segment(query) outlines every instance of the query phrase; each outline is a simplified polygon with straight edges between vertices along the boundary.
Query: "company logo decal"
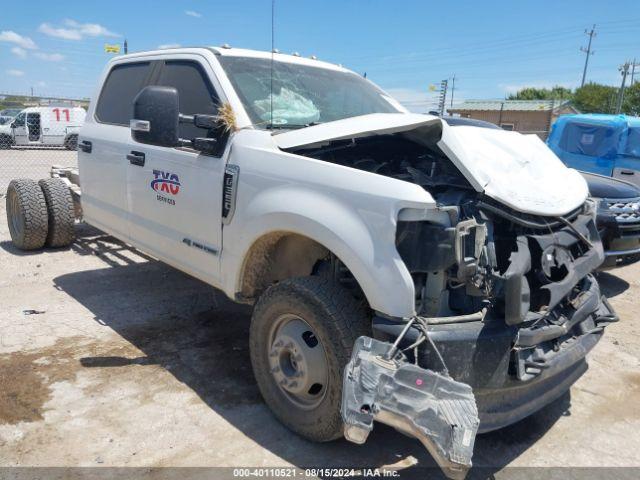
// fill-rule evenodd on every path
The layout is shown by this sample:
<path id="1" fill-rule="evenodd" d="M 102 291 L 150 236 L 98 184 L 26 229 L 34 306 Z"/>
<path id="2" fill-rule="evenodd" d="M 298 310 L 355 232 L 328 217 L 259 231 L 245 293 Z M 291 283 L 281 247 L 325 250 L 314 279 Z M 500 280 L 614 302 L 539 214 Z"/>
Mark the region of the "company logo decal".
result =
<path id="1" fill-rule="evenodd" d="M 178 175 L 173 173 L 157 170 L 153 170 L 154 180 L 152 180 L 150 185 L 153 190 L 157 192 L 167 193 L 171 195 L 176 195 L 179 193 L 181 184 L 180 183 Z"/>

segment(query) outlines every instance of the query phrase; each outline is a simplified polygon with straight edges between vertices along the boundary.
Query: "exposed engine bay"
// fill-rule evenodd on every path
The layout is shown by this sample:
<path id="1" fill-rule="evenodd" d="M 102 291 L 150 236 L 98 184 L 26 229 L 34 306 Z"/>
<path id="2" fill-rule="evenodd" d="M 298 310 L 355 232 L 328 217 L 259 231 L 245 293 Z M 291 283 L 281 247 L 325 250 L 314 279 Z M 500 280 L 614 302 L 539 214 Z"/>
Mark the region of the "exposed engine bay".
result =
<path id="1" fill-rule="evenodd" d="M 430 193 L 442 214 L 439 221 L 397 221 L 396 247 L 414 281 L 416 320 L 375 317 L 373 323 L 374 337 L 385 343 L 357 342 L 346 374 L 342 409 L 348 439 L 363 442 L 374 418 L 420 439 L 450 478 L 460 478 L 471 465 L 471 452 L 460 442 L 459 429 L 475 433 L 473 408 L 464 407 L 469 399 L 460 393 L 471 386 L 479 417 L 479 431 L 494 430 L 525 416 L 552 400 L 552 393 L 537 401 L 517 387 L 524 382 L 539 386 L 568 365 L 576 371 L 562 381 L 569 386 L 587 367 L 578 363 L 601 336 L 604 327 L 617 319 L 591 274 L 605 259 L 595 222 L 595 206 L 590 200 L 561 216 L 543 216 L 519 212 L 474 189 L 450 159 L 435 143 L 426 149 L 424 142 L 415 142 L 408 133 L 331 141 L 319 147 L 295 149 L 294 153 L 418 184 Z M 399 380 L 405 364 L 423 370 L 421 380 L 434 397 L 426 401 L 418 388 L 411 388 Z M 407 400 L 406 391 L 418 396 L 435 423 L 424 429 L 424 412 Z M 512 394 L 513 412 L 500 412 L 494 407 Z M 444 401 L 453 407 L 439 410 L 437 401 Z M 438 385 L 448 380 L 454 383 L 439 391 Z M 463 422 L 454 419 L 467 415 Z M 387 363 L 392 358 L 396 366 Z"/>
<path id="2" fill-rule="evenodd" d="M 447 222 L 398 221 L 396 238 L 397 249 L 414 279 L 416 295 L 416 310 L 419 315 L 430 317 L 447 317 L 471 314 L 487 309 L 488 318 L 499 317 L 511 325 L 551 318 L 562 304 L 571 303 L 576 306 L 583 281 L 603 260 L 603 251 L 594 222 L 595 206 L 588 201 L 577 209 L 559 217 L 538 216 L 520 213 L 474 190 L 447 157 L 434 145 L 431 150 L 400 135 L 385 135 L 373 137 L 334 141 L 323 147 L 296 151 L 295 153 L 410 182 L 420 185 L 436 199 L 439 209 L 447 213 Z"/>

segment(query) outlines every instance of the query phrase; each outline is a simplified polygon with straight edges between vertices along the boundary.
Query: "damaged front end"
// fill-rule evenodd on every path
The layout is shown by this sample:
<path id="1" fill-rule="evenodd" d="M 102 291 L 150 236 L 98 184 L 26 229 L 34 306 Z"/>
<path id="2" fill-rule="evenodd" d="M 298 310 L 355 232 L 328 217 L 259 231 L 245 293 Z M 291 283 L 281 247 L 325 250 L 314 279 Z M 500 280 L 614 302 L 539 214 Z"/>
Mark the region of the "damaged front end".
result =
<path id="1" fill-rule="evenodd" d="M 448 208 L 450 225 L 437 225 L 430 222 L 399 222 L 396 247 L 415 280 L 417 317 L 408 322 L 380 316 L 373 320 L 374 339 L 359 338 L 344 375 L 343 412 L 346 438 L 362 444 L 375 419 L 420 440 L 449 478 L 462 478 L 470 466 L 475 434 L 512 424 L 559 397 L 586 369 L 585 355 L 600 339 L 605 325 L 618 320 L 591 273 L 604 261 L 603 249 L 594 222 L 593 206 L 589 202 L 564 217 L 548 218 L 519 214 L 486 198 Z"/>
<path id="2" fill-rule="evenodd" d="M 399 211 L 395 246 L 414 282 L 416 315 L 412 318 L 393 318 L 378 313 L 373 319 L 373 338 L 360 338 L 345 372 L 342 410 L 346 437 L 360 444 L 365 441 L 374 421 L 388 424 L 421 441 L 450 478 L 462 478 L 470 466 L 475 433 L 494 430 L 516 422 L 561 396 L 587 369 L 585 357 L 601 337 L 604 327 L 618 319 L 603 295 L 592 272 L 604 261 L 604 252 L 595 223 L 595 204 L 586 198 L 586 186 L 576 172 L 569 171 L 537 140 L 504 132 L 467 130 L 460 137 L 448 130 L 449 144 L 443 143 L 444 131 L 429 123 L 418 130 L 394 131 L 389 134 L 337 139 L 293 148 L 294 153 L 418 184 L 436 200 L 437 209 L 424 213 Z M 483 141 L 492 154 L 467 154 L 464 140 Z M 545 158 L 538 165 L 534 153 Z"/>

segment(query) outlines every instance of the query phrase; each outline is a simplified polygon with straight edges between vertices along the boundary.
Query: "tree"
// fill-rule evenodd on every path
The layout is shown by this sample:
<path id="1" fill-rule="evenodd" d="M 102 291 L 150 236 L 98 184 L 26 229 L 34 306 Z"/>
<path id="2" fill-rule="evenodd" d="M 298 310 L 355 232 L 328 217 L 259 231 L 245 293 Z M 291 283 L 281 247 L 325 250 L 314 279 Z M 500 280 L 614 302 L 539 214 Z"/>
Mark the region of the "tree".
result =
<path id="1" fill-rule="evenodd" d="M 581 87 L 576 89 L 573 95 L 573 103 L 576 108 L 583 113 L 613 113 L 615 110 L 618 88 L 601 84 L 591 82 Z"/>
<path id="2" fill-rule="evenodd" d="M 571 89 L 557 85 L 550 89 L 546 88 L 526 87 L 521 89 L 515 94 L 510 94 L 508 97 L 509 100 L 566 100 L 571 99 L 572 95 Z"/>
<path id="3" fill-rule="evenodd" d="M 625 89 L 625 92 L 623 106 L 623 113 L 636 116 L 640 116 L 640 82 L 637 82 Z"/>

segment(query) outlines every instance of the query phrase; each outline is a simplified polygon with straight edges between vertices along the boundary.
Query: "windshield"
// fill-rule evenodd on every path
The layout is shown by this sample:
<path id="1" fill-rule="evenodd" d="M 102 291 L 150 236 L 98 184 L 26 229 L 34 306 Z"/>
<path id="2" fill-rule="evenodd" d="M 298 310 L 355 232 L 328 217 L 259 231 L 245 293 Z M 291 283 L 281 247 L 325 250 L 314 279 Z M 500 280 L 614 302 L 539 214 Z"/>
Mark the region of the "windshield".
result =
<path id="1" fill-rule="evenodd" d="M 24 126 L 25 124 L 25 113 L 19 113 L 15 118 L 13 125 L 17 127 L 18 126 Z"/>
<path id="2" fill-rule="evenodd" d="M 615 126 L 603 125 L 597 125 L 586 123 L 579 123 L 567 123 L 562 134 L 559 145 L 561 149 L 569 153 L 577 154 L 595 157 L 610 157 L 616 155 L 620 136 L 620 129 Z"/>
<path id="3" fill-rule="evenodd" d="M 253 123 L 259 128 L 295 128 L 373 113 L 399 113 L 383 92 L 362 77 L 352 73 L 277 61 L 273 61 L 273 94 L 271 94 L 271 60 L 262 58 L 222 56 L 219 59 Z"/>

